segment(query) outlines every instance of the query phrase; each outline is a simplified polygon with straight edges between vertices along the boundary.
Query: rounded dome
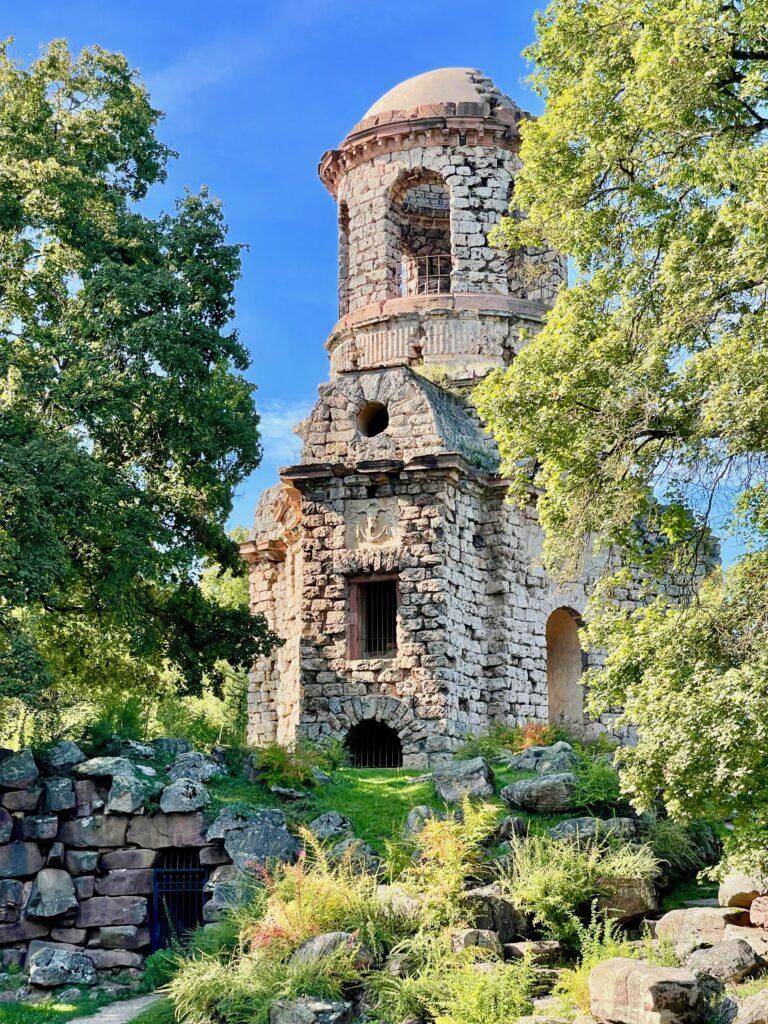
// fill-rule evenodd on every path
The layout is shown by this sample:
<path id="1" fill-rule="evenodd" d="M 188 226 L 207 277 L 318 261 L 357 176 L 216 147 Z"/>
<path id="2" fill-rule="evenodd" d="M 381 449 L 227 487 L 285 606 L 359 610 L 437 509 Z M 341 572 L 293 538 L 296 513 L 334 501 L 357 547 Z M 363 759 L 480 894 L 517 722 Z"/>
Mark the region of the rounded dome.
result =
<path id="1" fill-rule="evenodd" d="M 468 103 L 479 104 L 487 103 L 491 109 L 500 106 L 516 109 L 516 105 L 508 97 L 504 96 L 495 84 L 478 69 L 457 67 L 436 69 L 410 78 L 393 87 L 371 106 L 364 116 L 363 121 L 392 111 L 406 111 L 425 106 Z"/>

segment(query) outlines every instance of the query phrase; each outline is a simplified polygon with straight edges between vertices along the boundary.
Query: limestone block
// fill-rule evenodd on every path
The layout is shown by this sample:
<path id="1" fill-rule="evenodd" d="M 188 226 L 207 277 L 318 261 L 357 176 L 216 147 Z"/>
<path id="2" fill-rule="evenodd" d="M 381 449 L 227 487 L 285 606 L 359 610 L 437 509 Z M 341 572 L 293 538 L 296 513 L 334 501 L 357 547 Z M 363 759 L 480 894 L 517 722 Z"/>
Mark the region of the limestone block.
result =
<path id="1" fill-rule="evenodd" d="M 127 832 L 127 842 L 144 848 L 157 849 L 172 847 L 198 847 L 206 845 L 202 813 L 186 814 L 165 814 L 161 812 L 152 816 L 137 816 L 131 819 Z"/>
<path id="2" fill-rule="evenodd" d="M 265 866 L 271 861 L 283 861 L 294 863 L 299 855 L 299 844 L 283 825 L 279 824 L 270 812 L 258 812 L 245 828 L 228 830 L 224 838 L 224 847 L 235 865 L 242 870 L 246 870 L 249 866 Z"/>
<path id="3" fill-rule="evenodd" d="M 499 883 L 496 882 L 466 891 L 462 898 L 469 919 L 474 926 L 480 929 L 493 931 L 497 934 L 502 944 L 527 937 L 530 933 L 530 923 L 526 914 L 519 910 L 504 893 Z"/>
<path id="4" fill-rule="evenodd" d="M 111 870 L 102 878 L 98 879 L 95 886 L 96 892 L 99 896 L 117 896 L 150 894 L 153 889 L 153 878 L 154 872 L 150 869 L 128 869 L 120 868 Z"/>
<path id="5" fill-rule="evenodd" d="M 359 970 L 366 970 L 374 965 L 374 957 L 370 950 L 360 941 L 356 933 L 339 931 L 320 934 L 308 940 L 298 947 L 292 955 L 289 962 L 291 965 L 312 963 L 325 959 L 342 947 L 348 947 L 355 951 L 355 967 Z"/>
<path id="6" fill-rule="evenodd" d="M 328 811 L 311 821 L 307 827 L 314 836 L 321 841 L 326 841 L 338 838 L 353 831 L 352 824 L 350 820 L 336 811 Z"/>
<path id="7" fill-rule="evenodd" d="M 145 923 L 147 916 L 147 901 L 145 897 L 137 896 L 96 896 L 79 904 L 75 923 L 76 927 L 98 927 L 120 925 L 132 925 L 137 926 Z"/>
<path id="8" fill-rule="evenodd" d="M 45 780 L 43 788 L 44 792 L 44 807 L 47 812 L 58 812 L 72 809 L 76 807 L 76 799 L 72 780 L 68 778 L 54 778 Z"/>
<path id="9" fill-rule="evenodd" d="M 721 907 L 738 907 L 749 908 L 754 900 L 760 896 L 768 895 L 768 879 L 756 874 L 747 874 L 739 872 L 730 872 L 720 883 L 718 895 L 718 901 Z"/>
<path id="10" fill-rule="evenodd" d="M 78 746 L 73 741 L 65 740 L 60 742 L 50 749 L 44 757 L 44 763 L 47 773 L 55 775 L 68 775 L 74 766 L 85 761 L 86 757 Z"/>
<path id="11" fill-rule="evenodd" d="M 16 879 L 0 879 L 0 924 L 16 923 L 19 919 L 21 914 L 23 891 L 23 883 Z"/>
<path id="12" fill-rule="evenodd" d="M 224 767 L 211 758 L 199 752 L 189 751 L 178 755 L 169 769 L 168 774 L 172 781 L 183 778 L 205 783 L 212 778 L 226 774 Z"/>
<path id="13" fill-rule="evenodd" d="M 33 786 L 25 790 L 11 791 L 5 793 L 0 801 L 1 806 L 10 812 L 32 812 L 37 808 L 42 792 L 42 787 L 37 787 Z"/>
<path id="14" fill-rule="evenodd" d="M 171 784 L 163 789 L 160 799 L 160 809 L 165 813 L 187 813 L 199 810 L 211 803 L 210 794 L 202 783 L 193 779 L 185 778 L 179 778 Z"/>
<path id="15" fill-rule="evenodd" d="M 4 844 L 10 841 L 12 835 L 14 819 L 7 810 L 0 808 L 0 844 Z"/>
<path id="16" fill-rule="evenodd" d="M 58 818 L 55 816 L 27 816 L 22 819 L 21 826 L 22 838 L 26 840 L 46 840 L 55 839 L 58 831 Z"/>
<path id="17" fill-rule="evenodd" d="M 703 1019 L 705 1003 L 696 978 L 691 971 L 681 968 L 653 967 L 636 960 L 614 957 L 597 965 L 590 974 L 589 986 L 592 1015 L 600 1020 L 617 1024 L 696 1024 Z"/>
<path id="18" fill-rule="evenodd" d="M 148 946 L 150 942 L 149 929 L 130 925 L 111 925 L 98 927 L 98 944 L 107 949 L 115 949 L 136 950 Z"/>
<path id="19" fill-rule="evenodd" d="M 23 919 L 13 923 L 0 924 L 0 944 L 4 945 L 14 943 L 24 942 L 47 935 L 49 930 L 49 924 L 43 921 L 35 921 Z"/>
<path id="20" fill-rule="evenodd" d="M 75 893 L 79 901 L 90 899 L 95 894 L 95 880 L 94 876 L 86 875 L 75 877 L 74 882 Z"/>
<path id="21" fill-rule="evenodd" d="M 729 924 L 725 927 L 723 935 L 723 941 L 730 941 L 739 939 L 747 943 L 760 956 L 768 960 L 768 931 L 760 927 L 750 927 L 734 925 Z"/>
<path id="22" fill-rule="evenodd" d="M 741 908 L 708 908 L 689 908 L 673 910 L 664 915 L 656 924 L 655 934 L 658 939 L 669 939 L 678 953 L 687 953 L 703 946 L 711 946 L 723 941 L 726 925 L 747 925 L 749 920 L 748 914 Z"/>
<path id="23" fill-rule="evenodd" d="M 740 939 L 722 941 L 711 947 L 694 951 L 686 958 L 686 966 L 700 979 L 704 977 L 714 980 L 722 985 L 733 985 L 754 974 L 764 966 L 764 961 L 749 944 Z"/>
<path id="24" fill-rule="evenodd" d="M 156 850 L 148 849 L 126 849 L 110 851 L 102 854 L 99 865 L 102 871 L 109 871 L 119 869 L 125 869 L 134 870 L 152 868 L 156 863 L 159 855 Z"/>
<path id="25" fill-rule="evenodd" d="M 476 947 L 487 950 L 495 958 L 501 958 L 503 952 L 502 945 L 496 932 L 489 930 L 476 928 L 458 929 L 452 933 L 451 938 L 452 948 L 457 952 L 467 948 Z"/>
<path id="26" fill-rule="evenodd" d="M 656 892 L 652 883 L 642 878 L 620 878 L 613 877 L 597 880 L 601 894 L 597 901 L 597 911 L 620 923 L 625 923 L 657 911 L 658 905 Z"/>
<path id="27" fill-rule="evenodd" d="M 126 840 L 127 818 L 114 815 L 96 815 L 64 822 L 60 825 L 58 837 L 66 846 L 78 848 L 99 847 L 118 847 L 123 846 Z M 134 819 L 133 824 L 139 819 Z"/>

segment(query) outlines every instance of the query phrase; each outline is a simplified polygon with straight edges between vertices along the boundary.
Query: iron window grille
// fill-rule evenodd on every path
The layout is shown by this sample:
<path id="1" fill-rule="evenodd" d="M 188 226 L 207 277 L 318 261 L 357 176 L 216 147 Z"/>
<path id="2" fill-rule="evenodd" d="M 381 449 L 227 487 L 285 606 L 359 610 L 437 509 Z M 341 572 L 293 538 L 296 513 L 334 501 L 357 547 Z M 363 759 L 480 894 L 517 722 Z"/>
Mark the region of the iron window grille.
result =
<path id="1" fill-rule="evenodd" d="M 349 619 L 349 655 L 354 659 L 394 658 L 397 652 L 397 626 L 399 599 L 399 590 L 397 577 L 378 578 L 351 581 Z"/>

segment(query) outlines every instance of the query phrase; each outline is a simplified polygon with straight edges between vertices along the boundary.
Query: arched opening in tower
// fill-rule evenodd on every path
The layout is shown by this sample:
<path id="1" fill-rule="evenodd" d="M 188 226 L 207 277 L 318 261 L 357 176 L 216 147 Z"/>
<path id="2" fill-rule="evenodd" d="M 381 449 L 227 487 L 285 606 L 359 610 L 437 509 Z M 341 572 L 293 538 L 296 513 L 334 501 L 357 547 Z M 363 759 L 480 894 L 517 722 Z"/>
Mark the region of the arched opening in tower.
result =
<path id="1" fill-rule="evenodd" d="M 403 760 L 401 743 L 397 732 L 385 723 L 372 719 L 366 719 L 353 726 L 347 734 L 346 745 L 350 755 L 352 766 L 356 768 L 393 768 L 402 767 Z"/>
<path id="2" fill-rule="evenodd" d="M 577 614 L 567 608 L 558 608 L 550 615 L 546 625 L 548 706 L 549 724 L 576 727 L 582 726 L 584 718 L 583 706 L 584 700 L 584 691 L 580 681 L 583 669 L 583 655 L 578 636 L 579 620 Z"/>
<path id="3" fill-rule="evenodd" d="M 449 293 L 451 289 L 451 249 L 450 194 L 447 185 L 435 172 L 419 171 L 401 181 L 393 197 L 393 204 L 399 229 L 399 291 L 402 296 Z"/>

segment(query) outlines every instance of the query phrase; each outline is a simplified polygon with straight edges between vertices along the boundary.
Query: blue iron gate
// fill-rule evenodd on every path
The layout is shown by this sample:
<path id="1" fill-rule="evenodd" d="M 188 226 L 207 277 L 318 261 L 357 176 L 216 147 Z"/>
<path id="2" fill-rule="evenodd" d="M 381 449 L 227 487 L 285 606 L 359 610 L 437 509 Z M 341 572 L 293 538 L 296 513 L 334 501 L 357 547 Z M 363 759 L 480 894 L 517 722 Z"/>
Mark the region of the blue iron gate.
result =
<path id="1" fill-rule="evenodd" d="M 202 909 L 204 901 L 204 886 L 208 877 L 208 870 L 200 865 L 198 851 L 194 849 L 169 849 L 162 852 L 160 861 L 154 872 L 151 924 L 151 950 L 155 950 L 166 947 L 174 941 L 182 938 L 186 932 L 202 923 Z"/>

